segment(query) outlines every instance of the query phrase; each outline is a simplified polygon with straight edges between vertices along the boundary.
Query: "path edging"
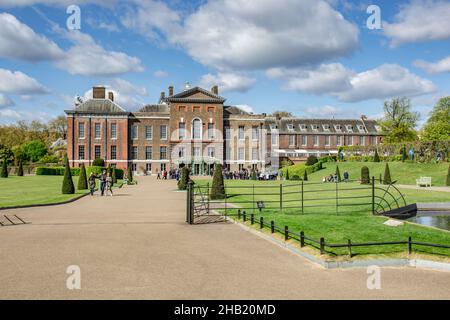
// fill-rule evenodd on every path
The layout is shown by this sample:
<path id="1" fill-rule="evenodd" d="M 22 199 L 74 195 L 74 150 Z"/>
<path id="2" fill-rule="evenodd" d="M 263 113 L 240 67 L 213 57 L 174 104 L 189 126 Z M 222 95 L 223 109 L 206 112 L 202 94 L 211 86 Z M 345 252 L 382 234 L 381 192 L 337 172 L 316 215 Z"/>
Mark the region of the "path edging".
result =
<path id="1" fill-rule="evenodd" d="M 26 208 L 40 207 L 51 206 L 61 205 L 66 204 L 77 201 L 78 200 L 90 194 L 88 191 L 87 193 L 83 194 L 80 195 L 74 198 L 60 202 L 45 204 L 39 204 L 23 205 L 8 207 L 0 207 L 0 211 L 5 210 L 19 209 Z"/>
<path id="2" fill-rule="evenodd" d="M 422 259 L 379 259 L 365 260 L 343 261 L 330 261 L 324 260 L 306 252 L 302 251 L 288 243 L 275 238 L 243 224 L 232 219 L 230 219 L 231 222 L 239 226 L 245 230 L 273 243 L 290 251 L 295 254 L 300 256 L 312 262 L 321 266 L 326 269 L 330 269 L 347 268 L 375 266 L 384 267 L 412 267 L 416 268 L 437 270 L 450 272 L 450 263 L 440 262 Z"/>

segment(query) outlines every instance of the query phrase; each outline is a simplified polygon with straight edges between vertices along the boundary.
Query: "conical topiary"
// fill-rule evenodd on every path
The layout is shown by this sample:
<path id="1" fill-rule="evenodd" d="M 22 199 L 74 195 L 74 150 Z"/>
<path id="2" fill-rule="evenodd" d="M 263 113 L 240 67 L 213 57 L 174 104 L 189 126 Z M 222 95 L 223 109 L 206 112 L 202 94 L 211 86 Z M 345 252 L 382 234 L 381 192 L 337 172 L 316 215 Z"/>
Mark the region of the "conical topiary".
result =
<path id="1" fill-rule="evenodd" d="M 367 166 L 363 166 L 361 169 L 361 184 L 370 184 L 370 177 L 369 168 Z"/>
<path id="2" fill-rule="evenodd" d="M 304 181 L 308 181 L 308 177 L 307 172 L 305 169 L 303 179 Z"/>
<path id="3" fill-rule="evenodd" d="M 133 182 L 133 180 L 132 167 L 130 166 L 128 166 L 127 178 L 128 182 L 129 183 Z"/>
<path id="4" fill-rule="evenodd" d="M 74 194 L 75 192 L 75 188 L 73 182 L 70 168 L 69 161 L 66 154 L 65 159 L 65 166 L 64 177 L 62 187 L 62 194 Z"/>
<path id="5" fill-rule="evenodd" d="M 8 176 L 7 160 L 6 157 L 3 159 L 0 175 L 0 177 L 5 178 L 9 177 Z"/>
<path id="6" fill-rule="evenodd" d="M 216 163 L 214 172 L 212 185 L 210 195 L 210 199 L 213 200 L 219 199 L 223 199 L 226 197 L 225 190 L 222 168 L 221 164 L 217 164 Z"/>
<path id="7" fill-rule="evenodd" d="M 391 184 L 392 181 L 391 180 L 390 170 L 388 164 L 389 163 L 386 163 L 384 175 L 383 180 L 383 184 Z"/>
<path id="8" fill-rule="evenodd" d="M 450 186 L 450 166 L 449 164 L 448 173 L 447 171 L 446 185 L 449 186 Z"/>
<path id="9" fill-rule="evenodd" d="M 23 163 L 21 159 L 19 161 L 18 167 L 17 176 L 24 176 L 23 167 Z"/>
<path id="10" fill-rule="evenodd" d="M 86 190 L 88 189 L 88 185 L 86 171 L 84 164 L 82 163 L 80 167 L 80 172 L 79 176 L 77 189 L 80 190 Z"/>
<path id="11" fill-rule="evenodd" d="M 179 180 L 177 185 L 179 190 L 185 190 L 187 189 L 187 185 L 190 179 L 189 174 L 189 170 L 186 166 L 182 168 L 181 172 L 181 176 Z"/>
<path id="12" fill-rule="evenodd" d="M 377 150 L 376 148 L 374 157 L 373 162 L 380 162 L 380 158 Z"/>
<path id="13" fill-rule="evenodd" d="M 337 182 L 341 182 L 342 179 L 341 178 L 340 169 L 339 171 L 339 166 L 336 166 L 336 169 L 335 174 L 337 177 Z"/>
<path id="14" fill-rule="evenodd" d="M 289 171 L 286 167 L 285 180 L 289 180 Z"/>
<path id="15" fill-rule="evenodd" d="M 251 180 L 257 180 L 257 175 L 255 169 L 252 169 L 251 176 Z"/>

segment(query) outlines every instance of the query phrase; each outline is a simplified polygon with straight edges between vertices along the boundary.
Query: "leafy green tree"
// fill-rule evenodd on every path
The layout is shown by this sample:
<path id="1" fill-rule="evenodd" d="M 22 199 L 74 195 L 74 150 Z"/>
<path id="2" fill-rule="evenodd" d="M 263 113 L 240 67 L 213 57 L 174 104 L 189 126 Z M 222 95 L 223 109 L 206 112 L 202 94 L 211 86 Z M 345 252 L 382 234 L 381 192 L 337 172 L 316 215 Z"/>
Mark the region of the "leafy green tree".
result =
<path id="1" fill-rule="evenodd" d="M 75 189 L 71 173 L 69 161 L 67 157 L 67 155 L 66 154 L 64 160 L 65 164 L 65 168 L 63 181 L 62 188 L 62 194 L 73 194 L 75 193 Z"/>
<path id="2" fill-rule="evenodd" d="M 363 166 L 361 169 L 361 184 L 370 184 L 370 177 L 369 168 L 367 166 Z"/>
<path id="3" fill-rule="evenodd" d="M 46 146 L 45 143 L 39 140 L 33 140 L 28 142 L 23 145 L 23 151 L 27 158 L 33 162 L 35 162 L 39 161 L 42 157 L 46 155 L 48 151 Z"/>
<path id="4" fill-rule="evenodd" d="M 384 173 L 383 184 L 386 184 L 387 185 L 392 183 L 390 171 L 388 163 L 386 163 L 385 169 Z"/>
<path id="5" fill-rule="evenodd" d="M 336 166 L 336 169 L 335 174 L 337 177 L 338 182 L 341 182 L 342 181 L 340 171 L 339 166 Z"/>
<path id="6" fill-rule="evenodd" d="M 86 190 L 88 189 L 88 185 L 86 172 L 85 165 L 82 163 L 80 167 L 80 171 L 78 183 L 77 189 L 80 190 Z"/>
<path id="7" fill-rule="evenodd" d="M 402 97 L 404 98 L 394 98 L 389 101 L 385 101 L 384 106 L 384 117 L 379 122 L 382 132 L 385 136 L 385 142 L 390 143 L 395 143 L 409 141 L 413 141 L 417 139 L 417 133 L 415 129 L 419 118 L 419 113 L 411 111 L 411 104 L 408 98 Z"/>
<path id="8" fill-rule="evenodd" d="M 421 138 L 422 140 L 427 141 L 450 140 L 450 96 L 440 98 L 434 107 L 422 131 Z"/>
<path id="9" fill-rule="evenodd" d="M 179 180 L 177 185 L 179 190 L 185 190 L 187 189 L 187 185 L 190 179 L 189 175 L 190 171 L 189 168 L 186 167 L 186 166 L 181 169 L 181 176 Z"/>
<path id="10" fill-rule="evenodd" d="M 17 174 L 17 176 L 24 176 L 23 167 L 23 162 L 20 158 L 19 162 Z"/>
<path id="11" fill-rule="evenodd" d="M 8 178 L 8 172 L 7 163 L 7 159 L 5 156 L 3 159 L 2 166 L 0 174 L 1 179 L 2 178 Z"/>
<path id="12" fill-rule="evenodd" d="M 210 199 L 213 200 L 220 199 L 224 199 L 226 196 L 224 182 L 222 171 L 222 167 L 221 164 L 216 164 L 215 167 L 213 178 L 212 187 L 211 185 Z"/>
<path id="13" fill-rule="evenodd" d="M 380 162 L 380 159 L 377 149 L 375 151 L 373 162 Z"/>

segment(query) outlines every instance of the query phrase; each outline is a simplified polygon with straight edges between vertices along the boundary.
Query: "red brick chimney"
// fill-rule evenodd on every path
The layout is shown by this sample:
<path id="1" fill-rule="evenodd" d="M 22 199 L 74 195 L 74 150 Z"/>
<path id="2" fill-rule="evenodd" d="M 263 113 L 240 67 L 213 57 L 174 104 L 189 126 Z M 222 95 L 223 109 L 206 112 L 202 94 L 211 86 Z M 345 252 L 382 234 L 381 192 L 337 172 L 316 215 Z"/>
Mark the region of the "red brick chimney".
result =
<path id="1" fill-rule="evenodd" d="M 106 97 L 106 91 L 105 87 L 101 86 L 94 86 L 93 89 L 93 98 L 96 99 L 105 99 Z"/>
<path id="2" fill-rule="evenodd" d="M 113 92 L 108 92 L 108 96 L 109 100 L 114 101 L 114 96 Z"/>
<path id="3" fill-rule="evenodd" d="M 169 96 L 173 96 L 174 92 L 174 87 L 173 86 L 169 86 L 168 91 L 169 89 Z"/>

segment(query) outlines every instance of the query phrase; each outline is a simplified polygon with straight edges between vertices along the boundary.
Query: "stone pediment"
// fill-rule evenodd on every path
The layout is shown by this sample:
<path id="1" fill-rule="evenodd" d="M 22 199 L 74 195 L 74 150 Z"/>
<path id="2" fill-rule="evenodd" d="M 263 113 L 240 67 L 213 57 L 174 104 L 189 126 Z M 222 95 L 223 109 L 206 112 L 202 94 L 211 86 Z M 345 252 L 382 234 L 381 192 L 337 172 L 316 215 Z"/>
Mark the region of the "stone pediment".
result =
<path id="1" fill-rule="evenodd" d="M 226 99 L 209 91 L 199 87 L 196 87 L 189 89 L 167 98 L 171 102 L 193 102 L 214 103 L 223 103 Z"/>

